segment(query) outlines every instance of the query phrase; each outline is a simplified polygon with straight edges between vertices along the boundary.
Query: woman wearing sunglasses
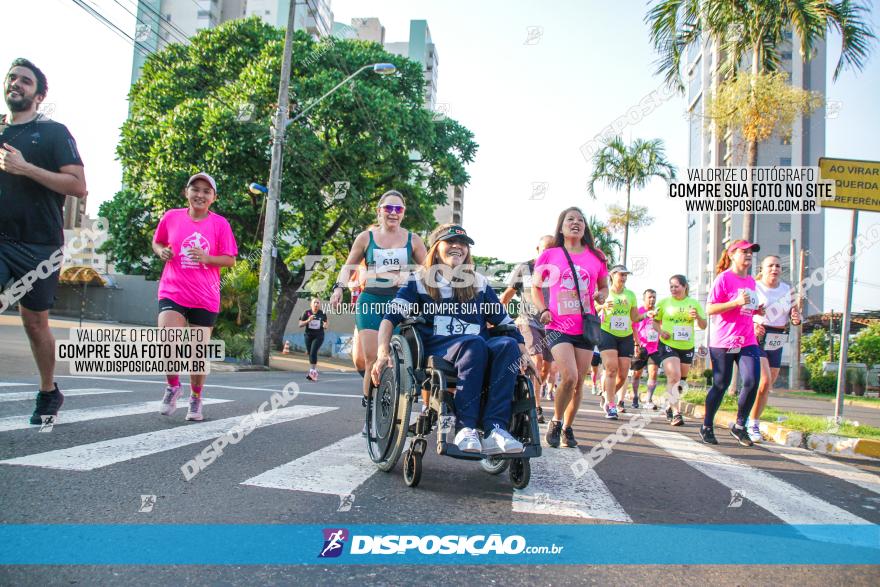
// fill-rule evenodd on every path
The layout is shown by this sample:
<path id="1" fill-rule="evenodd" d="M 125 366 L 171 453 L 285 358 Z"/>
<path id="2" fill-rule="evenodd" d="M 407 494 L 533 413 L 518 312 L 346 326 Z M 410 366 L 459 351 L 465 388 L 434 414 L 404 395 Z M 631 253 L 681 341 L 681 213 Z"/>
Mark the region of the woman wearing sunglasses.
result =
<path id="1" fill-rule="evenodd" d="M 366 375 L 363 380 L 364 407 L 369 389 L 369 376 L 377 355 L 377 338 L 379 326 L 388 308 L 389 303 L 406 280 L 405 269 L 415 264 L 422 264 L 426 255 L 426 248 L 421 238 L 402 227 L 405 210 L 405 203 L 402 194 L 395 190 L 389 190 L 382 195 L 377 205 L 378 228 L 363 231 L 356 238 L 336 283 L 330 301 L 331 306 L 337 306 L 341 301 L 345 283 L 349 282 L 352 268 L 365 261 L 366 267 L 363 277 L 364 287 L 357 300 L 355 320 L 359 339 L 360 350 L 363 355 Z M 362 432 L 366 433 L 366 423 Z"/>
<path id="2" fill-rule="evenodd" d="M 756 282 L 756 291 L 759 305 L 763 305 L 765 309 L 764 315 L 755 315 L 753 319 L 755 332 L 761 352 L 760 366 L 761 376 L 756 399 L 747 428 L 750 439 L 754 442 L 762 441 L 760 429 L 760 417 L 766 405 L 769 393 L 779 374 L 784 344 L 788 339 L 788 327 L 789 321 L 794 325 L 800 324 L 800 314 L 797 308 L 792 302 L 792 291 L 789 285 L 780 280 L 782 268 L 779 256 L 770 255 L 764 258 Z"/>

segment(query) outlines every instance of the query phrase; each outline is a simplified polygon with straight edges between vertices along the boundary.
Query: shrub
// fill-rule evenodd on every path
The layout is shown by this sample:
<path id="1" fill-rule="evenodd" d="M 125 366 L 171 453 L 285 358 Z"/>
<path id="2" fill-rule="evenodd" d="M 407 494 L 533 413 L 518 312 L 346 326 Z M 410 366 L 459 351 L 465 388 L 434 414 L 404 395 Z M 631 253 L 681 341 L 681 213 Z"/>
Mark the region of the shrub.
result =
<path id="1" fill-rule="evenodd" d="M 809 381 L 810 388 L 817 393 L 835 393 L 837 386 L 837 379 L 836 375 L 830 374 L 812 374 Z"/>

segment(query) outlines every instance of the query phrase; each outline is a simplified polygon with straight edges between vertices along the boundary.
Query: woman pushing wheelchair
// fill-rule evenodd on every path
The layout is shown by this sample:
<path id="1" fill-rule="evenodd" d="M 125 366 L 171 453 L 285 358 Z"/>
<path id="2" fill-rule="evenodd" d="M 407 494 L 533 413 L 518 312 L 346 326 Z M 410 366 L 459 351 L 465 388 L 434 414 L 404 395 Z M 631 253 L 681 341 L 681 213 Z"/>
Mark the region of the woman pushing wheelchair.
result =
<path id="1" fill-rule="evenodd" d="M 459 225 L 445 224 L 435 229 L 430 236 L 430 246 L 422 267 L 397 293 L 379 327 L 377 360 L 371 373 L 374 384 L 379 385 L 382 368 L 391 367 L 390 346 L 393 329 L 408 317 L 421 316 L 426 321 L 416 326 L 425 346 L 426 355 L 439 357 L 453 364 L 456 372 L 455 410 L 459 428 L 453 443 L 463 452 L 489 455 L 522 453 L 524 445 L 508 432 L 517 373 L 531 365 L 522 337 L 515 328 L 506 336 L 489 337 L 488 328 L 514 324 L 485 277 L 474 271 L 470 247 L 475 243 Z M 486 390 L 485 404 L 481 401 L 484 386 Z"/>

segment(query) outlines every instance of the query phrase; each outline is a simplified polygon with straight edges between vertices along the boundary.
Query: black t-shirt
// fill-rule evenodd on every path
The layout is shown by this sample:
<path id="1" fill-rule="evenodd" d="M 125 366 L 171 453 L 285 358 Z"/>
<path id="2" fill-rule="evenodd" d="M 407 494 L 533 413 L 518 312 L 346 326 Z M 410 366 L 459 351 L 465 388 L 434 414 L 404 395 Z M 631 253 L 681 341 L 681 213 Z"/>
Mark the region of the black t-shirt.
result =
<path id="1" fill-rule="evenodd" d="M 62 246 L 64 242 L 63 233 L 63 208 L 65 196 L 23 176 L 0 171 L 0 239 L 30 243 Z M 25 161 L 43 169 L 58 173 L 61 167 L 68 165 L 83 165 L 74 139 L 65 125 L 39 117 L 21 125 L 7 125 L 0 120 L 0 145 L 7 143 L 20 151 Z"/>
<path id="2" fill-rule="evenodd" d="M 304 311 L 300 319 L 301 321 L 305 320 L 309 320 L 309 323 L 305 325 L 307 334 L 323 335 L 324 331 L 324 323 L 327 319 L 326 314 L 321 310 L 314 314 L 310 309 Z"/>

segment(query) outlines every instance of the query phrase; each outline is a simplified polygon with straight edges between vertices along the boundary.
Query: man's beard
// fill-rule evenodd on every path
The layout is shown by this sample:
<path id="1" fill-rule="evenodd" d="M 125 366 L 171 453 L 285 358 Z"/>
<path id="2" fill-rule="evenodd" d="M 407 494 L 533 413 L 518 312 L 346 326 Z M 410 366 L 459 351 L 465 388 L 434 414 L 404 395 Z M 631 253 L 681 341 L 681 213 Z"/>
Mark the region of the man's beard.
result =
<path id="1" fill-rule="evenodd" d="M 11 113 L 15 113 L 28 111 L 32 108 L 34 101 L 34 97 L 21 94 L 16 98 L 11 97 L 8 89 L 5 95 L 5 101 Z"/>

